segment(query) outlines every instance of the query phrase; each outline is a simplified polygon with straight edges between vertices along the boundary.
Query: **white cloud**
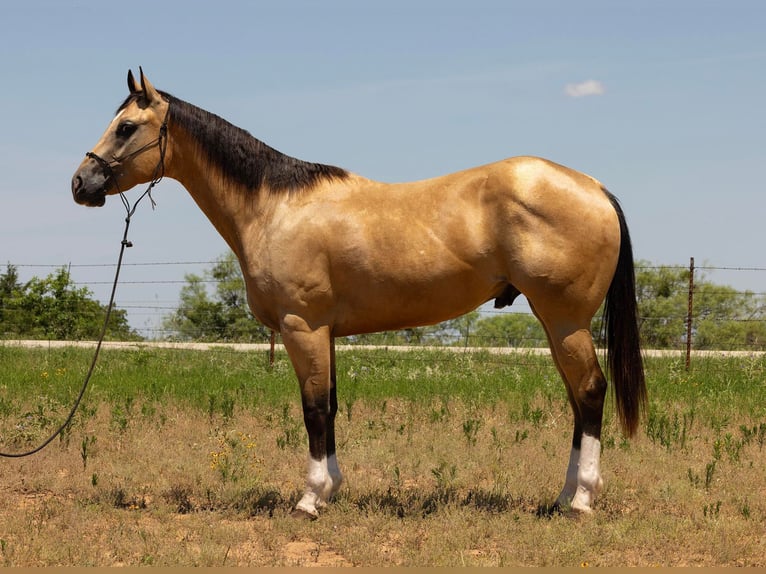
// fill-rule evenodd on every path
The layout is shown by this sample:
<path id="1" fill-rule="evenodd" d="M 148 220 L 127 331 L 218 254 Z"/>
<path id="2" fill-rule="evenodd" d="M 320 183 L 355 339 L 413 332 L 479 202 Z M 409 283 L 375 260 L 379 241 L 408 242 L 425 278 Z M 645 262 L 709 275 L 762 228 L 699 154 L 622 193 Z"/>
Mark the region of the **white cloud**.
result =
<path id="1" fill-rule="evenodd" d="M 567 84 L 565 87 L 565 93 L 567 96 L 575 98 L 593 96 L 599 96 L 605 93 L 604 85 L 600 81 L 594 80 L 589 80 L 579 83 Z"/>

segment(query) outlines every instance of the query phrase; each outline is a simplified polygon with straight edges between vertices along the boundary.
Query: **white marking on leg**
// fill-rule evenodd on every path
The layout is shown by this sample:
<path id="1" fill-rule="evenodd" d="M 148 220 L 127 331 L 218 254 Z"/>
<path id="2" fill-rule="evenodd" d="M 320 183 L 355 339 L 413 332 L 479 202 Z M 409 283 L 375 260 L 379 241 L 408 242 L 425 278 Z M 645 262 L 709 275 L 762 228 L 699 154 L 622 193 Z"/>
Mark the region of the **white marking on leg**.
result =
<path id="1" fill-rule="evenodd" d="M 332 485 L 331 488 L 330 497 L 334 496 L 340 488 L 343 480 L 343 477 L 338 464 L 336 454 L 332 453 L 329 457 L 327 462 L 328 470 Z"/>
<path id="2" fill-rule="evenodd" d="M 328 458 L 323 456 L 320 460 L 316 460 L 309 456 L 306 486 L 303 496 L 300 501 L 296 504 L 296 508 L 314 517 L 318 517 L 318 508 L 324 507 L 332 494 L 333 484 L 333 480 L 328 468 Z M 334 462 L 335 467 L 337 468 L 337 462 Z"/>
<path id="3" fill-rule="evenodd" d="M 583 434 L 581 444 L 581 450 L 577 475 L 577 488 L 570 507 L 575 510 L 587 513 L 591 512 L 591 505 L 602 488 L 603 482 L 600 472 L 600 459 L 601 445 L 598 438 Z"/>
<path id="4" fill-rule="evenodd" d="M 561 491 L 556 500 L 557 504 L 562 507 L 568 507 L 571 503 L 577 490 L 577 480 L 578 470 L 581 453 L 580 449 L 572 447 L 566 473 L 565 483 Z"/>

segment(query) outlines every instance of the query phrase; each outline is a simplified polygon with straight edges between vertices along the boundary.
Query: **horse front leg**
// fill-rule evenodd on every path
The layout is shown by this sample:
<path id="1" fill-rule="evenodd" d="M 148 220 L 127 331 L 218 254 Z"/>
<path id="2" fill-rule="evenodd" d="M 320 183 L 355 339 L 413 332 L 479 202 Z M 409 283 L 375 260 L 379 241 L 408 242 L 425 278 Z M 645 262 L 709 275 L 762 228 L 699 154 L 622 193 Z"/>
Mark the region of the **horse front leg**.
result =
<path id="1" fill-rule="evenodd" d="M 303 495 L 293 511 L 297 514 L 317 518 L 319 508 L 323 507 L 339 489 L 342 479 L 335 452 L 334 420 L 337 410 L 334 359 L 334 343 L 326 326 L 312 330 L 304 320 L 290 315 L 283 324 L 282 339 L 293 365 L 300 384 L 304 421 L 309 441 L 309 451 L 306 487 Z"/>

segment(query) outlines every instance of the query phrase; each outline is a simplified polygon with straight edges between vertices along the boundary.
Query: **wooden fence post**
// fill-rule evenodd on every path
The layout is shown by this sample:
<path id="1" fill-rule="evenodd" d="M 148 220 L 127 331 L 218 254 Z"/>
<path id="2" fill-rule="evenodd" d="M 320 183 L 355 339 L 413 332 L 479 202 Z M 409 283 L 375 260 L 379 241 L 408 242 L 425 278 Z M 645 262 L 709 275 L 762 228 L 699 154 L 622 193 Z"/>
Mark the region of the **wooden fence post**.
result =
<path id="1" fill-rule="evenodd" d="M 270 335 L 270 339 L 269 362 L 269 367 L 273 367 L 275 360 L 275 346 L 276 334 L 274 330 L 271 330 Z"/>

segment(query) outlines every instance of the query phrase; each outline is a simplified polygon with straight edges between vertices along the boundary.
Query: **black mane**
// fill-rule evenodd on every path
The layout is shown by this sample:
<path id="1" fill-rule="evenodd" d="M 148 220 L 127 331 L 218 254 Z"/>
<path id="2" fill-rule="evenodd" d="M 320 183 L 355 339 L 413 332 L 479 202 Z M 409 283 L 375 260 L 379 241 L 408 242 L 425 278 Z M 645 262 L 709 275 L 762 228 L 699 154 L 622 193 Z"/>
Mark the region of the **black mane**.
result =
<path id="1" fill-rule="evenodd" d="M 303 161 L 283 154 L 254 137 L 248 132 L 215 115 L 164 92 L 159 92 L 169 102 L 168 121 L 186 131 L 197 142 L 205 158 L 220 170 L 224 177 L 256 192 L 265 184 L 271 192 L 293 192 L 308 188 L 322 180 L 346 178 L 349 174 L 346 170 L 334 166 Z M 124 101 L 118 111 L 139 98 L 138 94 L 133 94 Z"/>

